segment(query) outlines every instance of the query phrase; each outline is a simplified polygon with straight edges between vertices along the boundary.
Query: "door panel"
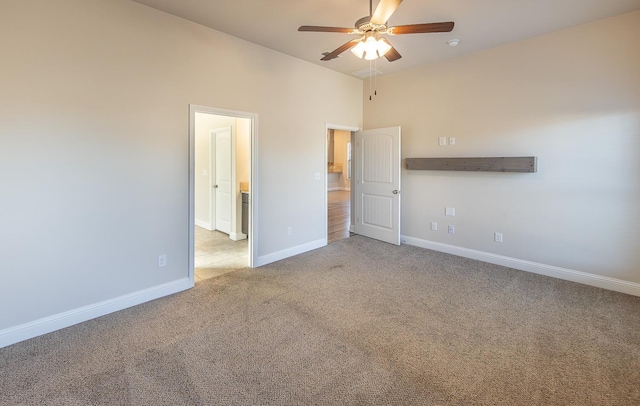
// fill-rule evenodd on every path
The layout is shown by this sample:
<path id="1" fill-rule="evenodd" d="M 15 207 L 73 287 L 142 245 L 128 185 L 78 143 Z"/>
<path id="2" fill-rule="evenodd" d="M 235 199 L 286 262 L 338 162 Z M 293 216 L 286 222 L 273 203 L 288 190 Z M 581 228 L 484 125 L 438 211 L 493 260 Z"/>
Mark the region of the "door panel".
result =
<path id="1" fill-rule="evenodd" d="M 231 181 L 232 177 L 231 164 L 231 133 L 229 128 L 215 132 L 215 143 L 216 147 L 215 160 L 215 219 L 216 229 L 222 232 L 229 234 L 231 230 Z"/>
<path id="2" fill-rule="evenodd" d="M 363 194 L 363 217 L 362 221 L 364 225 L 382 228 L 386 230 L 391 230 L 393 227 L 392 213 L 393 209 L 393 198 L 368 194 Z"/>
<path id="3" fill-rule="evenodd" d="M 398 245 L 400 244 L 400 169 L 401 161 L 400 157 L 401 131 L 399 126 L 390 128 L 360 131 L 356 135 L 356 147 L 358 151 L 356 166 L 356 232 L 361 235 Z"/>

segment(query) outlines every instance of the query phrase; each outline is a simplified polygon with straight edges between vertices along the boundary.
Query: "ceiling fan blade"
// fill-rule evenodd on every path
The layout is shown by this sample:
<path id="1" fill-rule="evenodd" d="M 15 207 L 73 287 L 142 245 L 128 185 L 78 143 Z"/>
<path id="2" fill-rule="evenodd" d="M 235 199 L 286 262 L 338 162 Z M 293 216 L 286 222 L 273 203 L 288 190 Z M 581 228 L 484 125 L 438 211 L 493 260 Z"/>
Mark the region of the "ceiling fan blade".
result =
<path id="1" fill-rule="evenodd" d="M 370 20 L 371 23 L 380 25 L 385 24 L 398 7 L 403 0 L 380 0 L 380 1 Z"/>
<path id="2" fill-rule="evenodd" d="M 384 54 L 385 58 L 390 62 L 392 62 L 401 58 L 402 57 L 399 53 L 393 46 L 386 38 L 380 38 L 392 48 Z"/>
<path id="3" fill-rule="evenodd" d="M 453 30 L 454 26 L 454 22 L 440 22 L 436 23 L 431 23 L 419 24 L 405 25 L 390 27 L 387 31 L 388 34 L 393 35 L 407 34 L 422 33 L 449 32 Z"/>
<path id="4" fill-rule="evenodd" d="M 353 47 L 359 42 L 362 40 L 358 38 L 350 41 L 344 44 L 338 48 L 324 56 L 321 60 L 326 61 L 328 61 L 336 58 L 342 53 L 347 50 L 351 49 Z"/>
<path id="5" fill-rule="evenodd" d="M 316 32 L 325 32 L 346 33 L 355 33 L 355 28 L 334 27 L 314 26 L 300 26 L 297 31 Z"/>

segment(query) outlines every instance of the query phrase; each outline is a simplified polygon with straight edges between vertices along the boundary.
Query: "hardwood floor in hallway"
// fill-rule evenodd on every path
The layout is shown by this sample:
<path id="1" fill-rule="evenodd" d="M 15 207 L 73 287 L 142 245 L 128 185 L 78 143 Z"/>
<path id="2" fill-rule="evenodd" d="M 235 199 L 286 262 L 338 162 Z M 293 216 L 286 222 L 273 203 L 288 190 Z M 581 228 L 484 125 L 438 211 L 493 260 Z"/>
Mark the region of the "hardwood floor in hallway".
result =
<path id="1" fill-rule="evenodd" d="M 328 232 L 327 241 L 330 243 L 346 238 L 350 236 L 351 202 L 350 191 L 330 191 L 328 194 Z"/>

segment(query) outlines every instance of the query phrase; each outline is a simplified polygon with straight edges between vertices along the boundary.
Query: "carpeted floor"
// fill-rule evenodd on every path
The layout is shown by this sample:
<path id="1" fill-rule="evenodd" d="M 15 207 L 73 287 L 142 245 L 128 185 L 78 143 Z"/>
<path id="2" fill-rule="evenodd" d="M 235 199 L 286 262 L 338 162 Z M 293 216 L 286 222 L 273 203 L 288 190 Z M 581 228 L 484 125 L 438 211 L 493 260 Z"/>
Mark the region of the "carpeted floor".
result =
<path id="1" fill-rule="evenodd" d="M 413 405 L 640 405 L 640 298 L 594 288 L 408 246 L 396 247 L 361 237 L 353 237 L 317 250 L 254 270 L 243 269 L 198 283 L 194 289 L 30 340 L 0 350 L 0 404 L 88 405 L 92 404 L 205 405 Z"/>

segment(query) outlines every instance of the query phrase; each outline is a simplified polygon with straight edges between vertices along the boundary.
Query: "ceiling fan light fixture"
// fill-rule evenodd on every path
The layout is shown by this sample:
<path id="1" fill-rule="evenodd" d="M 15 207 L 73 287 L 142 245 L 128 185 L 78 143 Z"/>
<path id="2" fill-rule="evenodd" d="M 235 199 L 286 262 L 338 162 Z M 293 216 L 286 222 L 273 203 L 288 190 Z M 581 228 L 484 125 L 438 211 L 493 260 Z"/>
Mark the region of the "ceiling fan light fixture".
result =
<path id="1" fill-rule="evenodd" d="M 352 53 L 359 58 L 369 60 L 374 60 L 385 55 L 391 48 L 391 47 L 388 43 L 381 39 L 377 39 L 374 35 L 367 35 L 366 38 L 357 43 L 358 44 L 351 49 Z"/>
<path id="2" fill-rule="evenodd" d="M 390 44 L 385 41 L 381 39 L 380 38 L 377 42 L 378 49 L 378 53 L 381 58 L 383 56 L 392 48 Z"/>
<path id="3" fill-rule="evenodd" d="M 374 60 L 378 58 L 379 57 L 378 53 L 377 40 L 372 36 L 368 36 L 364 43 L 365 52 L 364 57 L 367 60 Z"/>
<path id="4" fill-rule="evenodd" d="M 365 50 L 365 46 L 364 42 L 361 41 L 357 43 L 357 44 L 355 47 L 351 48 L 352 53 L 359 58 L 363 59 Z"/>
<path id="5" fill-rule="evenodd" d="M 389 17 L 394 13 L 403 0 L 379 0 L 374 11 L 372 5 L 374 0 L 369 0 L 369 15 L 357 20 L 354 28 L 323 26 L 300 26 L 297 31 L 342 33 L 359 35 L 360 37 L 351 40 L 325 55 L 321 60 L 326 61 L 333 60 L 348 49 L 359 58 L 371 61 L 383 56 L 390 62 L 397 61 L 402 57 L 386 38 L 380 38 L 380 35 L 393 35 L 452 32 L 455 22 L 441 22 L 388 26 Z M 454 41 L 460 40 L 452 40 L 448 43 L 455 47 Z"/>

